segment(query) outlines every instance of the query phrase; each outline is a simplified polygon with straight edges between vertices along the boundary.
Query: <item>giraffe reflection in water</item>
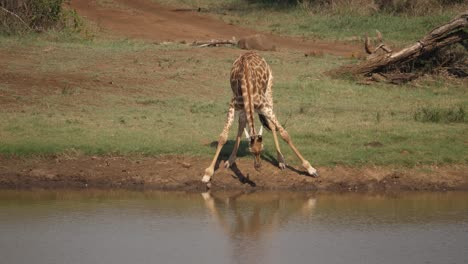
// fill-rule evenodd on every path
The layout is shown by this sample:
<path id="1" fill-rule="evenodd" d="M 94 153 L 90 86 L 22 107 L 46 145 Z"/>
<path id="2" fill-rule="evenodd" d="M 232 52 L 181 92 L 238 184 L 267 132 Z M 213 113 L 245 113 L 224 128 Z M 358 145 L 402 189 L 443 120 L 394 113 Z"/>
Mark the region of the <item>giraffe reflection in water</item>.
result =
<path id="1" fill-rule="evenodd" d="M 218 193 L 208 192 L 202 193 L 204 203 L 209 213 L 228 237 L 233 251 L 233 259 L 240 263 L 257 263 L 266 261 L 266 250 L 271 242 L 270 237 L 279 229 L 290 220 L 297 218 L 306 218 L 313 214 L 316 204 L 316 199 L 311 194 L 301 193 L 246 193 L 242 191 L 236 192 L 226 192 Z"/>

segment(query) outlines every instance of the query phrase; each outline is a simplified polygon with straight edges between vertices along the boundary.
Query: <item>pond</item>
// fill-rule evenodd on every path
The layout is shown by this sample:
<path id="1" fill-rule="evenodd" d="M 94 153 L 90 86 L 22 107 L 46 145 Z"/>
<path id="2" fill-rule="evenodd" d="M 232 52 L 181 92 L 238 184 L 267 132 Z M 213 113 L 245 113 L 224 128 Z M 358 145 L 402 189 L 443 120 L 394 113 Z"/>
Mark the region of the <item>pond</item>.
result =
<path id="1" fill-rule="evenodd" d="M 238 263 L 468 263 L 468 192 L 432 193 L 364 194 L 349 193 L 343 194 L 288 192 L 231 192 L 201 193 L 108 190 L 64 191 L 0 191 L 0 249 L 1 263 Z"/>

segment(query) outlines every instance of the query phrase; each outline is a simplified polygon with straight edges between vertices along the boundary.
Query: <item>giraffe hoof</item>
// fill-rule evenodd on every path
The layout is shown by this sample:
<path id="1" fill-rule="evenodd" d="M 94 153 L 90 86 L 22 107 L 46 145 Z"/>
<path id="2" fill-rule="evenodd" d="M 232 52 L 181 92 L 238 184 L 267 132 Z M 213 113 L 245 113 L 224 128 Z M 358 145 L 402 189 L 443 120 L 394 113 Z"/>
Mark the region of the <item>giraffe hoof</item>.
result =
<path id="1" fill-rule="evenodd" d="M 316 169 L 312 167 L 309 167 L 307 170 L 309 175 L 313 177 L 319 177 L 319 175 Z"/>
<path id="2" fill-rule="evenodd" d="M 286 168 L 286 164 L 282 162 L 279 163 L 279 167 L 282 171 L 283 170 Z"/>
<path id="3" fill-rule="evenodd" d="M 228 160 L 228 162 L 227 160 L 224 164 L 224 167 L 227 169 L 228 168 L 233 164 Z"/>
<path id="4" fill-rule="evenodd" d="M 202 182 L 207 183 L 209 183 L 211 179 L 211 176 L 207 175 L 204 175 L 202 179 Z"/>

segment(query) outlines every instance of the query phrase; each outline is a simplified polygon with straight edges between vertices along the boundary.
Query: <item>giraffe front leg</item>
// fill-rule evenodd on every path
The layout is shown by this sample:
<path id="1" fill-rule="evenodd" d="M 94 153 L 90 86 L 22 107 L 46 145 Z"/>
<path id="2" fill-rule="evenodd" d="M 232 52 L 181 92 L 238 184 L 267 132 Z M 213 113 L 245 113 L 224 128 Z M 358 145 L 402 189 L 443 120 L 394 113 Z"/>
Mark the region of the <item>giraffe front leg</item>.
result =
<path id="1" fill-rule="evenodd" d="M 285 142 L 289 145 L 296 155 L 301 161 L 303 166 L 307 171 L 310 176 L 318 177 L 319 176 L 317 170 L 306 160 L 304 158 L 295 146 L 292 141 L 288 133 L 281 125 L 274 114 L 272 110 L 267 110 L 269 111 L 265 111 L 265 115 L 273 124 L 273 125 L 277 127 L 281 136 Z"/>
<path id="2" fill-rule="evenodd" d="M 280 152 L 277 153 L 278 166 L 281 170 L 285 169 L 287 164 L 286 164 L 283 154 Z"/>
<path id="3" fill-rule="evenodd" d="M 307 171 L 310 176 L 317 177 L 319 176 L 317 170 L 313 167 L 311 165 L 308 161 L 304 159 L 304 158 L 299 151 L 295 146 L 292 141 L 290 137 L 288 132 L 281 127 L 280 127 L 279 131 L 284 141 L 288 143 L 288 144 L 294 152 L 299 159 L 301 160 L 302 164 L 302 165 Z"/>
<path id="4" fill-rule="evenodd" d="M 202 182 L 207 183 L 210 181 L 214 173 L 214 169 L 217 159 L 222 148 L 226 142 L 227 140 L 229 130 L 233 122 L 234 118 L 235 110 L 233 101 L 231 101 L 228 112 L 226 120 L 225 125 L 222 132 L 219 137 L 217 148 L 213 159 L 209 167 L 205 169 L 205 171 L 204 175 L 202 179 Z"/>
<path id="5" fill-rule="evenodd" d="M 237 158 L 237 154 L 239 147 L 243 131 L 246 125 L 246 118 L 245 113 L 241 112 L 239 115 L 239 119 L 238 132 L 236 137 L 236 141 L 232 152 L 228 160 L 224 163 L 225 168 L 228 168 L 234 164 Z"/>

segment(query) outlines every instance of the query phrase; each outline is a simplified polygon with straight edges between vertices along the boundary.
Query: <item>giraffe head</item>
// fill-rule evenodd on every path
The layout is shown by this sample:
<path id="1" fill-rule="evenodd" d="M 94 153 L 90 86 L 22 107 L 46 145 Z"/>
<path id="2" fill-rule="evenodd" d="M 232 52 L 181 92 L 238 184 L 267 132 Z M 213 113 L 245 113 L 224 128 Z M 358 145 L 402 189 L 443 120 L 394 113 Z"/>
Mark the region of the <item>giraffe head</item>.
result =
<path id="1" fill-rule="evenodd" d="M 254 169 L 259 170 L 261 166 L 261 158 L 260 158 L 263 151 L 262 135 L 263 129 L 263 125 L 260 129 L 258 134 L 250 136 L 246 129 L 244 129 L 245 134 L 247 138 L 248 140 L 249 138 L 249 150 L 254 156 Z"/>

